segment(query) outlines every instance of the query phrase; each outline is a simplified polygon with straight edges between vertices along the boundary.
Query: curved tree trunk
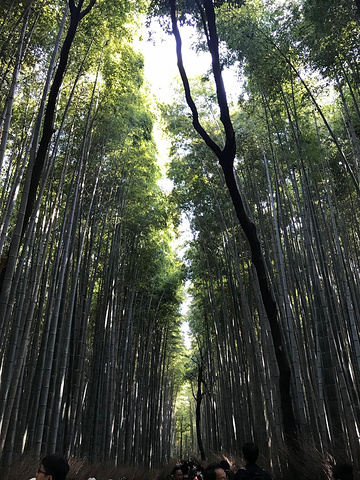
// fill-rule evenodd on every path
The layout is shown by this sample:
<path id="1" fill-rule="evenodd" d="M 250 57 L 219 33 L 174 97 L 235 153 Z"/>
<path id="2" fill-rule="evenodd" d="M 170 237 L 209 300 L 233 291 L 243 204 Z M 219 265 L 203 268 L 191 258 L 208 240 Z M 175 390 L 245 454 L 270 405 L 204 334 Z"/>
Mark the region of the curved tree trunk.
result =
<path id="1" fill-rule="evenodd" d="M 295 448 L 297 435 L 296 423 L 290 390 L 291 378 L 290 366 L 285 352 L 281 330 L 278 318 L 278 311 L 268 282 L 265 264 L 255 226 L 246 213 L 236 179 L 234 169 L 234 161 L 236 153 L 235 135 L 229 113 L 224 85 L 222 79 L 218 48 L 218 38 L 216 30 L 214 8 L 211 0 L 204 0 L 204 6 L 205 12 L 202 12 L 204 18 L 206 13 L 206 32 L 208 45 L 212 58 L 212 67 L 216 86 L 218 103 L 220 110 L 220 117 L 223 124 L 226 136 L 226 141 L 223 150 L 214 142 L 201 125 L 199 121 L 197 108 L 191 96 L 189 82 L 183 65 L 181 49 L 181 39 L 177 23 L 177 10 L 175 0 L 170 0 L 173 33 L 176 41 L 176 46 L 178 66 L 184 87 L 186 99 L 192 113 L 194 128 L 217 157 L 224 173 L 226 184 L 229 192 L 239 221 L 249 243 L 252 254 L 252 260 L 256 270 L 263 303 L 269 321 L 279 372 L 279 383 L 284 433 L 290 447 Z"/>

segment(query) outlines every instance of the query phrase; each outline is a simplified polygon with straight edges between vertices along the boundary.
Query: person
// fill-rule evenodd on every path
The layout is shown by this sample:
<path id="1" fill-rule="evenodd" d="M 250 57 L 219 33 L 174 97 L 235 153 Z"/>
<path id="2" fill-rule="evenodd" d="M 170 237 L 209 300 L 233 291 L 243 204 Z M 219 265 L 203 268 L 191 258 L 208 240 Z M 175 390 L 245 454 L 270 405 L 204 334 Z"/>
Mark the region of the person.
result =
<path id="1" fill-rule="evenodd" d="M 242 451 L 244 458 L 247 463 L 244 467 L 238 470 L 234 477 L 234 480 L 271 480 L 271 476 L 264 470 L 259 467 L 256 463 L 259 453 L 259 449 L 257 445 L 251 442 L 247 442 L 242 446 Z"/>
<path id="2" fill-rule="evenodd" d="M 198 468 L 195 466 L 193 466 L 193 469 L 192 467 L 189 473 L 189 479 L 192 480 L 198 480 Z"/>
<path id="3" fill-rule="evenodd" d="M 190 466 L 189 462 L 185 462 L 181 465 L 181 469 L 183 473 L 183 479 L 186 480 L 184 479 L 188 480 L 189 478 L 189 474 Z"/>
<path id="4" fill-rule="evenodd" d="M 69 471 L 69 466 L 67 461 L 62 457 L 56 454 L 52 454 L 45 457 L 41 460 L 40 466 L 36 474 L 36 480 L 65 480 L 67 475 Z"/>
<path id="5" fill-rule="evenodd" d="M 203 480 L 226 480 L 226 474 L 224 470 L 221 466 L 220 464 L 210 464 L 204 471 L 203 476 Z"/>
<path id="6" fill-rule="evenodd" d="M 332 469 L 333 478 L 336 480 L 353 480 L 353 466 L 350 464 L 343 463 L 341 464 L 336 464 Z"/>
<path id="7" fill-rule="evenodd" d="M 219 464 L 223 469 L 225 472 L 227 480 L 228 480 L 232 479 L 234 475 L 230 467 L 230 465 L 228 461 L 224 459 L 222 460 L 221 460 Z"/>
<path id="8" fill-rule="evenodd" d="M 173 470 L 173 474 L 174 480 L 183 480 L 183 474 L 182 469 L 180 465 L 176 466 L 175 466 Z"/>

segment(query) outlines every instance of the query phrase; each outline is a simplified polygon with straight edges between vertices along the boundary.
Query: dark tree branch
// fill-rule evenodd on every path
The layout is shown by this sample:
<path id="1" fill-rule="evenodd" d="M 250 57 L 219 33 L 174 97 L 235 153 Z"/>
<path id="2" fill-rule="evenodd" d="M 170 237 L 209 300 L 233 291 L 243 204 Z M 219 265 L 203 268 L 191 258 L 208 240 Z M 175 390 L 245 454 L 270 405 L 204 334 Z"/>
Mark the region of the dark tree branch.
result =
<path id="1" fill-rule="evenodd" d="M 96 0 L 91 0 L 88 6 L 81 12 L 80 17 L 81 19 L 87 15 L 91 10 L 95 4 L 96 2 Z"/>
<path id="2" fill-rule="evenodd" d="M 81 20 L 92 8 L 96 0 L 92 0 L 84 12 L 80 12 L 84 1 L 80 0 L 78 7 L 75 5 L 74 0 L 69 0 L 69 4 L 71 16 L 70 23 L 60 54 L 59 62 L 49 94 L 43 125 L 43 131 L 42 136 L 34 163 L 31 178 L 29 193 L 23 222 L 22 233 L 23 237 L 33 210 L 38 188 L 46 157 L 52 136 L 55 131 L 54 124 L 54 120 L 57 98 L 62 84 L 68 61 L 70 50 L 79 24 Z"/>
<path id="3" fill-rule="evenodd" d="M 355 0 L 356 8 L 357 6 L 358 13 L 360 16 L 360 0 Z"/>
<path id="4" fill-rule="evenodd" d="M 75 14 L 76 8 L 77 8 L 75 4 L 74 0 L 69 0 L 69 4 L 71 15 Z"/>
<path id="5" fill-rule="evenodd" d="M 182 44 L 181 38 L 178 27 L 177 22 L 178 15 L 175 0 L 169 0 L 170 5 L 173 33 L 176 41 L 176 45 L 177 63 L 179 71 L 184 87 L 186 100 L 191 110 L 193 119 L 193 125 L 195 129 L 203 139 L 205 142 L 217 156 L 221 155 L 221 150 L 215 142 L 211 138 L 200 124 L 198 112 L 195 104 L 192 98 L 188 79 L 183 65 L 182 54 L 181 50 Z"/>
<path id="6" fill-rule="evenodd" d="M 216 27 L 214 6 L 213 8 L 212 0 L 204 0 L 204 4 L 209 32 L 209 48 L 212 59 L 212 68 L 216 87 L 218 103 L 220 110 L 220 118 L 225 130 L 226 140 L 224 151 L 226 151 L 235 158 L 236 148 L 235 135 L 230 117 L 229 111 L 220 63 L 219 52 L 218 37 Z"/>
<path id="7" fill-rule="evenodd" d="M 296 439 L 297 435 L 296 423 L 291 395 L 291 371 L 283 343 L 282 333 L 278 317 L 278 310 L 268 282 L 267 273 L 259 239 L 258 238 L 255 225 L 251 221 L 246 213 L 236 179 L 234 168 L 234 161 L 236 153 L 235 135 L 230 116 L 222 77 L 216 28 L 214 7 L 211 0 L 204 0 L 206 18 L 201 11 L 207 36 L 209 49 L 212 56 L 212 66 L 216 87 L 218 103 L 220 110 L 221 121 L 224 127 L 226 138 L 224 150 L 220 148 L 200 125 L 196 106 L 191 96 L 189 82 L 183 65 L 181 49 L 181 39 L 177 24 L 177 17 L 176 0 L 169 0 L 170 4 L 173 32 L 176 42 L 176 48 L 179 71 L 184 85 L 186 100 L 193 114 L 193 124 L 195 129 L 216 155 L 223 170 L 226 182 L 238 219 L 250 245 L 253 263 L 255 267 L 265 310 L 269 321 L 275 353 L 279 370 L 279 387 L 285 437 L 290 447 L 296 449 L 297 445 Z"/>
<path id="8" fill-rule="evenodd" d="M 205 35 L 207 42 L 209 50 L 210 50 L 209 43 L 210 40 L 209 37 L 208 29 L 206 21 L 205 14 L 204 10 L 200 2 L 197 0 L 196 4 L 199 10 Z"/>

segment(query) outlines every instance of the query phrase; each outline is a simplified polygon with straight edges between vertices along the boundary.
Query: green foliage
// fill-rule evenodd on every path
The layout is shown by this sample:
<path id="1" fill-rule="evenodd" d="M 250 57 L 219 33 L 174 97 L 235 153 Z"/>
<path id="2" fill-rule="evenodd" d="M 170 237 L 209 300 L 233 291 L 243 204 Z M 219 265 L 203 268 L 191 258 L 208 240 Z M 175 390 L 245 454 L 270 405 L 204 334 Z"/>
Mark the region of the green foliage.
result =
<path id="1" fill-rule="evenodd" d="M 295 39 L 299 41 L 299 45 L 301 50 L 310 64 L 326 74 L 332 76 L 333 68 L 341 64 L 353 64 L 357 62 L 359 57 L 359 33 L 356 6 L 355 2 L 347 0 L 337 1 L 329 0 L 318 2 L 312 0 L 304 1 L 301 14 L 298 18 L 293 30 L 295 34 Z"/>

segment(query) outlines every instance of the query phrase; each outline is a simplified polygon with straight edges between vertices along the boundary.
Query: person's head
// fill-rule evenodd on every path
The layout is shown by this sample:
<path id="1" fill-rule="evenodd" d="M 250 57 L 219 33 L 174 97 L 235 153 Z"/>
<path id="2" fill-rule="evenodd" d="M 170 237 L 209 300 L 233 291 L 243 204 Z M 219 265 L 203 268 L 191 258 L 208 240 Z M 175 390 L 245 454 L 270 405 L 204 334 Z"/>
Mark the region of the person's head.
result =
<path id="1" fill-rule="evenodd" d="M 242 450 L 243 455 L 245 459 L 248 463 L 256 463 L 259 453 L 259 449 L 257 445 L 253 443 L 249 442 L 243 445 Z"/>
<path id="2" fill-rule="evenodd" d="M 55 455 L 49 455 L 43 458 L 40 466 L 36 475 L 36 480 L 65 480 L 67 475 L 69 471 L 69 466 L 66 460 L 62 457 L 54 454 Z"/>
<path id="3" fill-rule="evenodd" d="M 184 477 L 182 470 L 180 466 L 176 466 L 173 471 L 173 476 L 175 480 L 183 480 L 183 475 Z"/>
<path id="4" fill-rule="evenodd" d="M 184 462 L 181 466 L 181 469 L 183 473 L 184 478 L 188 478 L 189 474 L 189 469 L 190 471 L 189 464 L 188 462 Z"/>
<path id="5" fill-rule="evenodd" d="M 205 470 L 203 474 L 203 480 L 226 480 L 226 474 L 224 470 L 221 466 L 220 464 L 210 464 Z"/>
<path id="6" fill-rule="evenodd" d="M 342 463 L 344 464 L 338 464 L 334 466 L 332 470 L 333 476 L 335 480 L 353 480 L 353 466 L 350 464 Z"/>
<path id="7" fill-rule="evenodd" d="M 227 460 L 223 459 L 224 460 L 221 460 L 219 464 L 224 471 L 230 470 L 230 465 Z"/>

